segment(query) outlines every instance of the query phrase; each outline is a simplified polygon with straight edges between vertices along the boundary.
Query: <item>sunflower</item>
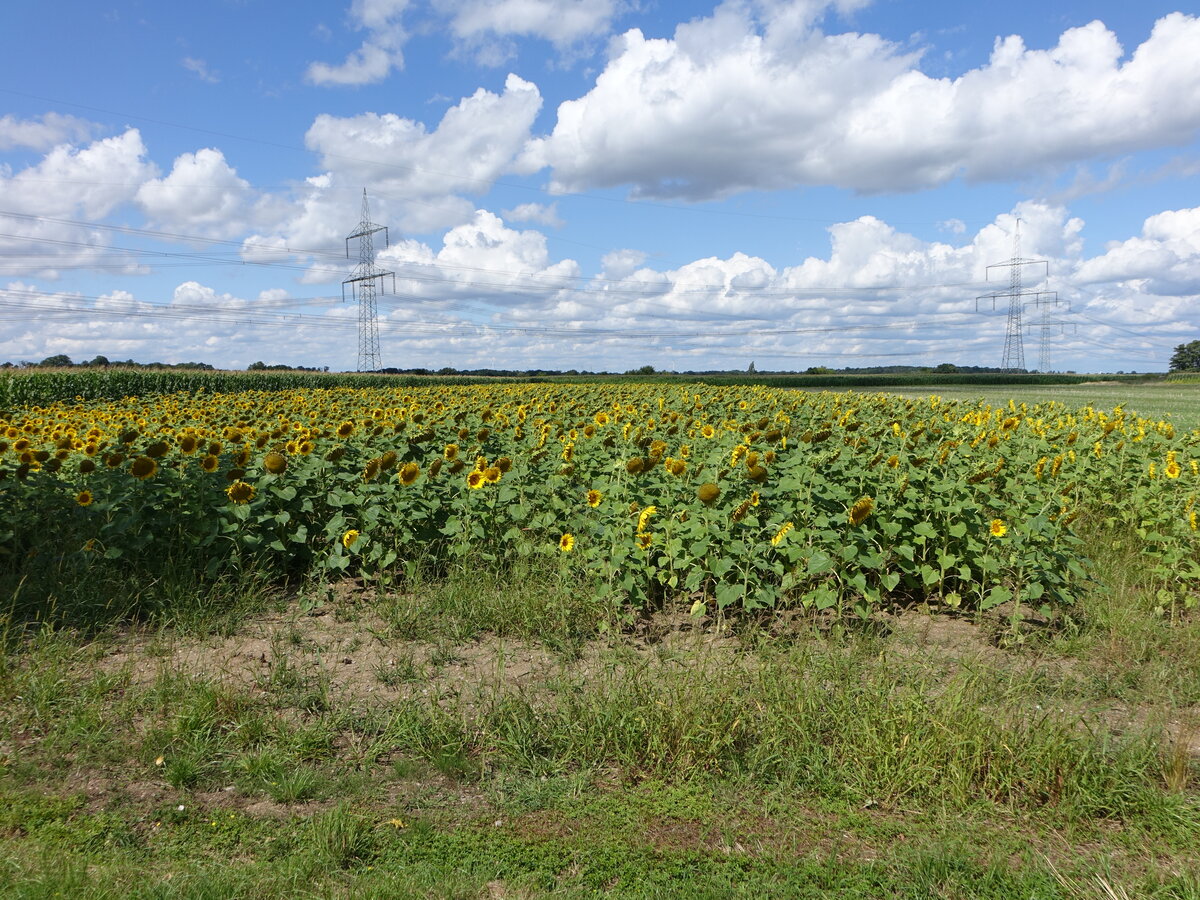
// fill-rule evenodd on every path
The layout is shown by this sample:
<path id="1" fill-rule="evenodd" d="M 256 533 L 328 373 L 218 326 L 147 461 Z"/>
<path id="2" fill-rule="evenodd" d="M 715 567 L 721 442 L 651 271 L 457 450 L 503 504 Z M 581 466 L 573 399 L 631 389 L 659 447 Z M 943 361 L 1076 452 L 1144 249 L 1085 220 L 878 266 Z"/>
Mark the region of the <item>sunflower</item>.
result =
<path id="1" fill-rule="evenodd" d="M 435 458 L 429 466 L 427 472 L 428 478 L 433 478 L 437 476 L 441 469 L 443 462 L 442 458 Z"/>
<path id="2" fill-rule="evenodd" d="M 158 464 L 153 458 L 146 456 L 141 456 L 134 460 L 130 468 L 130 474 L 143 481 L 153 477 L 158 472 Z"/>
<path id="3" fill-rule="evenodd" d="M 511 470 L 513 463 L 512 458 L 505 456 L 500 456 L 495 462 L 495 466 L 499 469 L 501 473 L 507 473 Z"/>
<path id="4" fill-rule="evenodd" d="M 653 505 L 649 505 L 642 509 L 639 515 L 637 526 L 637 532 L 640 534 L 645 532 L 650 519 L 657 511 L 657 507 Z"/>
<path id="5" fill-rule="evenodd" d="M 860 525 L 872 512 L 874 505 L 874 500 L 869 496 L 863 496 L 848 510 L 848 518 L 851 525 L 856 526 Z"/>
<path id="6" fill-rule="evenodd" d="M 640 457 L 633 457 L 625 463 L 626 470 L 629 474 L 634 475 L 641 473 L 644 467 L 644 460 Z"/>
<path id="7" fill-rule="evenodd" d="M 340 424 L 336 430 L 337 437 L 344 439 L 352 435 L 355 429 L 355 425 L 354 422 L 347 420 Z M 355 532 L 355 537 L 357 537 L 357 532 Z"/>
<path id="8" fill-rule="evenodd" d="M 1175 460 L 1171 460 L 1167 465 L 1165 469 L 1165 473 L 1168 478 L 1174 479 L 1179 477 L 1182 471 L 1181 466 Z"/>
<path id="9" fill-rule="evenodd" d="M 80 474 L 88 474 L 94 471 L 96 467 L 96 463 L 91 459 L 84 459 L 79 466 L 79 470 Z"/>
<path id="10" fill-rule="evenodd" d="M 314 449 L 313 441 L 305 440 L 298 445 L 298 453 L 301 455 L 308 455 L 312 453 Z"/>
<path id="11" fill-rule="evenodd" d="M 188 434 L 179 439 L 179 443 L 180 451 L 186 455 L 190 455 L 196 451 L 198 442 L 194 435 Z"/>
<path id="12" fill-rule="evenodd" d="M 595 508 L 599 506 L 602 500 L 603 496 L 602 492 L 596 489 L 590 489 L 587 493 L 587 502 L 590 507 Z"/>
<path id="13" fill-rule="evenodd" d="M 794 526 L 793 522 L 789 520 L 783 523 L 771 540 L 772 546 L 777 546 L 781 543 L 788 533 L 792 530 Z"/>
<path id="14" fill-rule="evenodd" d="M 705 424 L 701 429 L 701 435 L 705 438 L 710 439 L 714 437 L 715 433 L 714 427 L 710 424 Z"/>
<path id="15" fill-rule="evenodd" d="M 113 453 L 105 457 L 104 462 L 107 467 L 113 469 L 119 468 L 125 462 L 125 456 L 120 453 Z"/>
<path id="16" fill-rule="evenodd" d="M 636 535 L 638 545 L 640 549 L 646 550 L 650 548 L 653 542 L 653 536 L 648 533 L 640 533 Z"/>
<path id="17" fill-rule="evenodd" d="M 501 469 L 497 466 L 489 466 L 483 471 L 484 479 L 487 483 L 492 484 L 498 483 L 501 479 L 502 474 Z"/>
<path id="18" fill-rule="evenodd" d="M 485 478 L 484 473 L 478 470 L 472 470 L 467 477 L 467 484 L 470 489 L 479 489 L 483 487 L 485 483 Z"/>
<path id="19" fill-rule="evenodd" d="M 443 453 L 445 461 L 451 461 L 455 460 L 459 452 L 459 445 L 455 443 L 450 443 L 445 446 Z"/>
<path id="20" fill-rule="evenodd" d="M 349 549 L 357 542 L 360 536 L 360 532 L 351 528 L 343 534 L 341 541 L 344 548 Z"/>
<path id="21" fill-rule="evenodd" d="M 410 461 L 401 467 L 398 475 L 398 479 L 403 485 L 408 486 L 414 483 L 420 475 L 420 468 L 418 464 Z"/>
<path id="22" fill-rule="evenodd" d="M 168 444 L 164 441 L 157 441 L 148 446 L 145 450 L 145 455 L 156 459 L 165 456 L 170 449 Z"/>
<path id="23" fill-rule="evenodd" d="M 396 466 L 398 459 L 397 453 L 393 450 L 388 450 L 383 455 L 380 460 L 381 469 L 384 471 L 389 471 Z"/>
<path id="24" fill-rule="evenodd" d="M 91 492 L 85 489 L 77 494 L 75 498 L 77 504 L 82 507 L 90 506 L 94 502 L 94 498 Z"/>
<path id="25" fill-rule="evenodd" d="M 230 501 L 236 504 L 241 505 L 245 504 L 254 499 L 256 494 L 256 490 L 254 486 L 241 480 L 234 480 L 226 490 L 226 494 Z"/>
<path id="26" fill-rule="evenodd" d="M 381 458 L 376 457 L 370 460 L 364 470 L 362 475 L 363 481 L 370 481 L 375 479 L 379 473 L 382 462 Z"/>
<path id="27" fill-rule="evenodd" d="M 1001 519 L 997 518 L 990 521 L 990 534 L 995 537 L 1003 537 L 1007 531 L 1007 527 Z"/>
<path id="28" fill-rule="evenodd" d="M 708 482 L 701 485 L 697 491 L 697 495 L 701 502 L 707 505 L 711 505 L 719 496 L 721 491 L 718 485 L 712 482 Z"/>
<path id="29" fill-rule="evenodd" d="M 569 533 L 565 533 L 561 535 L 558 545 L 560 552 L 566 553 L 571 551 L 575 544 L 575 539 L 573 535 Z"/>
<path id="30" fill-rule="evenodd" d="M 219 465 L 219 458 L 214 455 L 205 455 L 201 461 L 201 469 L 209 474 L 216 471 Z"/>
<path id="31" fill-rule="evenodd" d="M 288 461 L 284 454 L 277 451 L 273 451 L 266 454 L 263 459 L 263 468 L 269 473 L 277 475 L 283 473 L 288 468 Z"/>
<path id="32" fill-rule="evenodd" d="M 687 467 L 686 461 L 679 459 L 670 459 L 667 464 L 667 469 L 672 475 L 679 476 L 683 475 L 686 471 Z"/>

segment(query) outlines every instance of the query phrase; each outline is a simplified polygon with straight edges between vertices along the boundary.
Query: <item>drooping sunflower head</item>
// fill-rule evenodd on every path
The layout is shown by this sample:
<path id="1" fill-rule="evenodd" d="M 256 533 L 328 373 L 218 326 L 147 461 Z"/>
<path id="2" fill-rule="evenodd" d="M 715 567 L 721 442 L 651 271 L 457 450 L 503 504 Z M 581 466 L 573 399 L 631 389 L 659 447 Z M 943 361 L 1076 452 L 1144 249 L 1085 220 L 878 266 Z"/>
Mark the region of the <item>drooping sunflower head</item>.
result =
<path id="1" fill-rule="evenodd" d="M 146 456 L 157 459 L 166 455 L 170 448 L 166 441 L 157 441 L 148 446 L 144 451 Z"/>
<path id="2" fill-rule="evenodd" d="M 640 549 L 647 550 L 652 546 L 653 541 L 653 537 L 651 534 L 642 532 L 636 535 L 637 542 Z"/>
<path id="3" fill-rule="evenodd" d="M 79 467 L 79 472 L 85 475 L 93 472 L 96 468 L 96 462 L 92 459 L 88 458 L 81 461 Z"/>
<path id="4" fill-rule="evenodd" d="M 226 489 L 226 494 L 230 501 L 235 504 L 242 505 L 251 501 L 256 496 L 256 487 L 239 479 L 232 482 Z"/>
<path id="5" fill-rule="evenodd" d="M 384 453 L 380 459 L 380 466 L 383 471 L 389 471 L 396 466 L 398 459 L 397 453 L 393 450 L 389 450 Z"/>
<path id="6" fill-rule="evenodd" d="M 201 461 L 201 468 L 204 472 L 211 473 L 216 471 L 219 465 L 219 458 L 214 455 L 205 455 Z"/>
<path id="7" fill-rule="evenodd" d="M 372 481 L 378 476 L 382 462 L 381 458 L 376 457 L 370 460 L 367 464 L 363 472 L 362 477 L 364 481 Z"/>
<path id="8" fill-rule="evenodd" d="M 512 459 L 507 456 L 500 456 L 495 462 L 495 467 L 498 468 L 501 473 L 507 473 L 511 470 L 513 463 Z"/>
<path id="9" fill-rule="evenodd" d="M 353 421 L 348 420 L 341 423 L 336 430 L 337 437 L 344 439 L 352 435 L 355 429 L 355 425 Z"/>
<path id="10" fill-rule="evenodd" d="M 190 434 L 186 434 L 179 439 L 179 445 L 180 451 L 186 455 L 190 455 L 196 451 L 198 442 L 196 437 Z"/>
<path id="11" fill-rule="evenodd" d="M 640 511 L 637 526 L 637 532 L 641 533 L 645 531 L 651 517 L 657 513 L 657 507 L 653 505 L 649 505 Z"/>
<path id="12" fill-rule="evenodd" d="M 667 464 L 667 469 L 672 475 L 679 476 L 683 475 L 687 469 L 687 464 L 685 460 L 679 459 L 671 459 Z"/>
<path id="13" fill-rule="evenodd" d="M 860 525 L 871 513 L 874 507 L 874 501 L 872 497 L 868 496 L 864 496 L 852 505 L 848 512 L 848 518 L 851 525 L 854 526 Z"/>
<path id="14" fill-rule="evenodd" d="M 444 459 L 447 461 L 451 461 L 455 460 L 459 452 L 459 445 L 455 443 L 450 443 L 445 446 L 444 451 Z"/>
<path id="15" fill-rule="evenodd" d="M 712 505 L 718 498 L 721 492 L 718 485 L 712 482 L 708 482 L 701 485 L 696 492 L 701 502 L 708 506 Z"/>
<path id="16" fill-rule="evenodd" d="M 476 469 L 470 472 L 467 477 L 467 483 L 469 488 L 474 490 L 482 488 L 486 482 L 485 481 L 484 473 Z"/>
<path id="17" fill-rule="evenodd" d="M 587 502 L 590 507 L 595 508 L 599 506 L 602 500 L 603 496 L 602 492 L 596 489 L 590 489 L 587 493 Z"/>
<path id="18" fill-rule="evenodd" d="M 271 451 L 264 456 L 263 461 L 263 468 L 268 472 L 275 475 L 281 474 L 286 471 L 288 464 L 287 458 L 284 454 L 277 451 Z"/>
<path id="19" fill-rule="evenodd" d="M 410 461 L 401 467 L 398 475 L 398 479 L 403 485 L 408 486 L 414 483 L 418 478 L 420 474 L 420 468 L 418 464 Z"/>
<path id="20" fill-rule="evenodd" d="M 794 525 L 792 521 L 785 521 L 780 527 L 772 538 L 771 541 L 772 546 L 778 546 L 784 539 L 789 532 L 793 529 Z"/>
<path id="21" fill-rule="evenodd" d="M 484 479 L 487 483 L 492 484 L 498 483 L 501 479 L 502 473 L 498 466 L 489 466 L 483 471 Z"/>
<path id="22" fill-rule="evenodd" d="M 130 468 L 130 474 L 134 477 L 144 481 L 154 476 L 158 470 L 158 464 L 153 458 L 146 456 L 139 456 L 132 464 Z"/>

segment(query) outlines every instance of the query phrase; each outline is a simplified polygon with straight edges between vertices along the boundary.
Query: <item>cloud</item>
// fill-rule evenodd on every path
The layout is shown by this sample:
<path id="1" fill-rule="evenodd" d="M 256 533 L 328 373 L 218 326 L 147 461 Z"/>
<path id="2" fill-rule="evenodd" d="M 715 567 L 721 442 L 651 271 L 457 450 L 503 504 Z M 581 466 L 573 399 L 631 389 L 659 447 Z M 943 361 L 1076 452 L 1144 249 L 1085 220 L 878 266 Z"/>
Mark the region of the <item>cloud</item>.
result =
<path id="1" fill-rule="evenodd" d="M 350 53 L 342 64 L 332 65 L 321 62 L 310 63 L 304 78 L 310 83 L 323 86 L 356 86 L 380 82 L 394 69 L 404 68 L 403 47 L 409 37 L 402 24 L 402 18 L 409 5 L 409 0 L 354 0 L 350 10 L 350 18 L 356 29 L 368 31 L 368 36 L 358 48 Z"/>
<path id="2" fill-rule="evenodd" d="M 159 174 L 146 157 L 146 149 L 137 129 L 129 129 L 122 134 L 95 141 L 82 148 L 64 144 L 55 145 L 39 162 L 10 175 L 0 167 L 0 208 L 17 216 L 0 217 L 0 253 L 16 261 L 12 268 L 4 267 L 7 275 L 27 274 L 56 278 L 56 267 L 76 267 L 109 256 L 109 239 L 101 230 L 57 221 L 64 219 L 100 221 L 133 198 L 142 182 Z M 132 257 L 120 258 L 134 269 Z"/>
<path id="3" fill-rule="evenodd" d="M 433 0 L 433 7 L 444 16 L 460 51 L 470 52 L 482 65 L 499 66 L 516 55 L 515 38 L 533 38 L 548 41 L 564 55 L 610 33 L 613 19 L 628 9 L 629 4 L 620 0 Z"/>
<path id="4" fill-rule="evenodd" d="M 552 203 L 548 205 L 535 203 L 526 203 L 502 212 L 503 217 L 508 221 L 523 222 L 530 222 L 558 228 L 566 223 L 558 216 L 556 204 Z"/>
<path id="5" fill-rule="evenodd" d="M 201 80 L 207 83 L 214 84 L 219 83 L 220 79 L 218 74 L 209 69 L 208 65 L 204 60 L 191 57 L 186 57 L 180 61 L 182 66 L 195 74 Z"/>
<path id="6" fill-rule="evenodd" d="M 218 149 L 208 148 L 177 156 L 169 176 L 147 181 L 138 189 L 135 199 L 152 222 L 171 229 L 219 237 L 231 237 L 245 232 L 247 208 L 253 198 L 253 193 L 248 183 L 237 175 Z"/>
<path id="7" fill-rule="evenodd" d="M 28 149 L 36 151 L 45 151 L 58 144 L 79 142 L 90 138 L 100 129 L 97 124 L 69 115 L 50 112 L 34 119 L 19 119 L 10 114 L 0 117 L 0 151 L 16 149 Z"/>
<path id="8" fill-rule="evenodd" d="M 875 34 L 825 34 L 814 26 L 813 3 L 788 16 L 789 4 L 726 4 L 706 18 L 680 25 L 671 39 L 650 39 L 634 28 L 613 41 L 607 65 L 586 95 L 560 104 L 551 134 L 531 140 L 522 162 L 525 172 L 550 167 L 555 190 L 572 191 L 630 185 L 635 195 L 706 200 L 748 190 L 770 190 L 805 185 L 834 185 L 863 192 L 929 189 L 960 177 L 972 181 L 1008 180 L 1057 170 L 1084 161 L 1190 141 L 1200 125 L 1200 19 L 1176 12 L 1157 21 L 1149 37 L 1126 58 L 1115 35 L 1098 21 L 1065 31 L 1050 50 L 1028 49 L 1018 35 L 997 39 L 988 63 L 953 78 L 932 78 L 919 69 L 919 56 Z"/>

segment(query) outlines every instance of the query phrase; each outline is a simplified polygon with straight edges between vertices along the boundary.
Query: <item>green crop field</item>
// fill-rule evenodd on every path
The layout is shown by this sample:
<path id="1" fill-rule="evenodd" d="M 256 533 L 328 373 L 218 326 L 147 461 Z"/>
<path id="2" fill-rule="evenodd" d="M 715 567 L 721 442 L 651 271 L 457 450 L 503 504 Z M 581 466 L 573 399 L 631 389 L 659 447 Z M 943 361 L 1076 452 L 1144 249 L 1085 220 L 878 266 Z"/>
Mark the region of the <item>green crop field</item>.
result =
<path id="1" fill-rule="evenodd" d="M 71 381 L 69 375 L 13 384 L 0 427 L 0 897 L 725 897 L 1200 898 L 1200 419 L 1191 384 L 889 385 L 886 393 L 679 383 L 447 383 L 305 376 L 299 381 L 163 381 Z"/>

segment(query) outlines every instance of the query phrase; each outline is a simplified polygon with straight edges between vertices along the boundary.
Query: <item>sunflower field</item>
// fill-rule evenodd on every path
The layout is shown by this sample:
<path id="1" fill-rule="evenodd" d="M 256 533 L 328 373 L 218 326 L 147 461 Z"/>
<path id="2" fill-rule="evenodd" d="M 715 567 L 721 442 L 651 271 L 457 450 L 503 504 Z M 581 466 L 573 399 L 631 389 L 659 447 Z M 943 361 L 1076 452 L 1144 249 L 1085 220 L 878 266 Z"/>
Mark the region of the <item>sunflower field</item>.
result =
<path id="1" fill-rule="evenodd" d="M 535 556 L 625 610 L 676 602 L 694 610 L 794 607 L 869 615 L 878 606 L 918 602 L 981 610 L 1007 603 L 1055 616 L 1091 584 L 1079 525 L 1126 529 L 1143 549 L 1161 598 L 1175 608 L 1194 606 L 1199 575 L 1196 496 L 1200 488 L 1200 432 L 1177 434 L 1171 423 L 1087 407 L 1075 411 L 1054 403 L 1004 406 L 859 393 L 809 393 L 749 386 L 489 385 L 179 393 L 109 402 L 77 400 L 21 408 L 0 419 L 0 568 L 14 584 L 34 561 L 51 562 L 63 578 L 86 579 L 91 568 L 181 552 L 206 579 L 249 568 L 279 579 L 357 577 L 383 584 L 402 584 L 418 572 L 468 566 L 501 572 Z"/>

